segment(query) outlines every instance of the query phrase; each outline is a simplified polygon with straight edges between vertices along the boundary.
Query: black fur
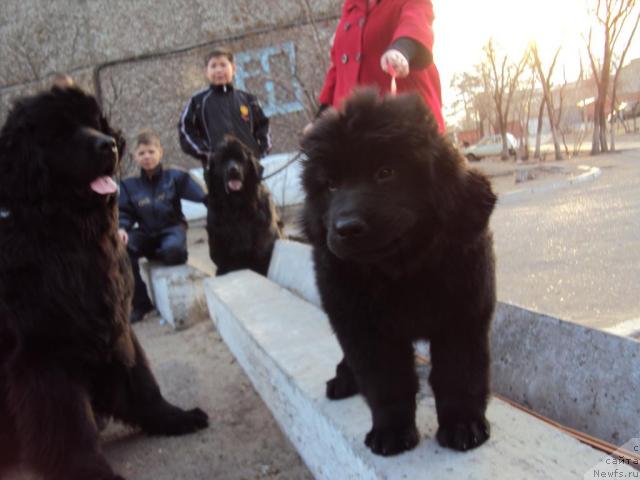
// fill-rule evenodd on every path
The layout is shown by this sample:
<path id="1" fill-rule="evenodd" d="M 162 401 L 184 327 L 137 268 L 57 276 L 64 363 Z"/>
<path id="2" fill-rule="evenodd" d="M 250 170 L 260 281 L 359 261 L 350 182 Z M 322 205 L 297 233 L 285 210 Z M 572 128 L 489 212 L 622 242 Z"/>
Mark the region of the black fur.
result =
<path id="1" fill-rule="evenodd" d="M 248 148 L 234 137 L 227 135 L 218 147 L 209 166 L 207 184 L 209 195 L 209 202 L 207 222 L 210 256 L 217 267 L 217 276 L 234 270 L 251 269 L 266 276 L 275 240 L 283 237 L 278 224 L 279 220 L 270 192 L 261 181 L 261 167 L 258 160 Z M 235 191 L 230 188 L 230 181 L 241 182 L 241 190 Z"/>
<path id="2" fill-rule="evenodd" d="M 412 342 L 418 339 L 430 339 L 432 370 L 429 378 L 435 397 L 439 428 L 436 436 L 441 445 L 460 450 L 475 448 L 489 437 L 489 426 L 485 418 L 489 387 L 489 349 L 488 334 L 495 304 L 494 253 L 488 223 L 496 199 L 485 176 L 466 167 L 464 159 L 440 133 L 431 113 L 417 94 L 379 99 L 375 92 L 360 91 L 347 101 L 342 111 L 326 111 L 302 142 L 302 149 L 308 157 L 301 177 L 307 194 L 303 214 L 303 228 L 313 247 L 316 276 L 323 304 L 344 353 L 334 378 L 327 383 L 327 397 L 337 400 L 361 392 L 372 410 L 373 425 L 364 442 L 377 454 L 390 455 L 415 447 L 419 438 L 415 423 L 417 383 Z"/>
<path id="3" fill-rule="evenodd" d="M 98 195 L 88 186 L 95 178 L 115 173 L 125 144 L 103 117 L 94 98 L 74 88 L 52 90 L 20 101 L 11 111 L 0 133 L 0 318 L 0 478 L 3 467 L 20 462 L 30 466 L 48 480 L 119 480 L 100 451 L 96 418 L 112 416 L 152 434 L 181 434 L 207 427 L 207 415 L 199 409 L 185 411 L 168 403 L 162 396 L 141 347 L 128 322 L 133 278 L 125 249 L 117 234 L 117 201 L 114 195 Z"/>

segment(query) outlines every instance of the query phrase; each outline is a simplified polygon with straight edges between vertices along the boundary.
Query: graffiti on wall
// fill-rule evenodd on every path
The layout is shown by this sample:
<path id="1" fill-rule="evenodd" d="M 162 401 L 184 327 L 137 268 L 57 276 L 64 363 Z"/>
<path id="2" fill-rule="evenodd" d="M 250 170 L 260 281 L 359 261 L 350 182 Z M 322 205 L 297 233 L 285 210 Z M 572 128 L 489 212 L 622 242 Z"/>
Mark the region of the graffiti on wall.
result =
<path id="1" fill-rule="evenodd" d="M 295 65 L 296 67 L 295 47 L 291 41 L 277 45 L 259 49 L 239 52 L 235 57 L 237 68 L 235 83 L 238 88 L 258 95 L 264 101 L 263 108 L 266 115 L 270 117 L 274 115 L 284 115 L 304 110 L 303 99 L 303 90 L 296 76 Z M 256 91 L 256 81 L 261 85 L 262 92 Z"/>

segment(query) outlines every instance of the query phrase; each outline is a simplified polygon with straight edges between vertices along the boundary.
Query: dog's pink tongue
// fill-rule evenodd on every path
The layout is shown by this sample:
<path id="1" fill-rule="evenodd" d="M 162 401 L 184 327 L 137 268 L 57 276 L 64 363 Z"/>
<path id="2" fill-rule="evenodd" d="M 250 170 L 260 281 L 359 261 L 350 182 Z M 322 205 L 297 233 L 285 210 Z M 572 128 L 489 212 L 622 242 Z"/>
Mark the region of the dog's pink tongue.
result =
<path id="1" fill-rule="evenodd" d="M 238 180 L 231 180 L 228 182 L 228 186 L 230 190 L 234 191 L 238 191 L 242 189 L 242 181 Z"/>
<path id="2" fill-rule="evenodd" d="M 101 195 L 106 195 L 115 193 L 117 190 L 117 185 L 110 176 L 101 176 L 92 181 L 90 185 L 91 189 L 95 192 Z"/>

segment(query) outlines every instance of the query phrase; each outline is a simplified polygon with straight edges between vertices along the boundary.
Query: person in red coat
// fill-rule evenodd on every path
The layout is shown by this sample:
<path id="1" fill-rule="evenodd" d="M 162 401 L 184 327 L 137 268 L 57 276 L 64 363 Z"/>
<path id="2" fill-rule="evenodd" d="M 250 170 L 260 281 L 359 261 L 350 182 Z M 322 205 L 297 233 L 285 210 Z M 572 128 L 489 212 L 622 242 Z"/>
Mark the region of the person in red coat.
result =
<path id="1" fill-rule="evenodd" d="M 441 110 L 441 88 L 438 70 L 433 62 L 432 51 L 434 39 L 432 24 L 434 16 L 431 0 L 346 0 L 343 6 L 342 15 L 336 31 L 331 52 L 331 63 L 319 99 L 321 110 L 330 106 L 339 107 L 343 99 L 358 85 L 377 85 L 382 95 L 390 91 L 392 72 L 397 76 L 397 92 L 417 91 L 433 112 L 441 132 L 444 132 L 444 122 Z"/>

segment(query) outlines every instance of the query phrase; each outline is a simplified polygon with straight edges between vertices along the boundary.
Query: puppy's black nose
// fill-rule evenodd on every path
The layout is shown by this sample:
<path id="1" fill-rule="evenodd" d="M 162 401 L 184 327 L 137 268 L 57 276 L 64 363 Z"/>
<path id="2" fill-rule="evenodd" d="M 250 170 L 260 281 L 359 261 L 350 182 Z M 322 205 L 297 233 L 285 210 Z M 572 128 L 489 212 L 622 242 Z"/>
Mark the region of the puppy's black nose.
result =
<path id="1" fill-rule="evenodd" d="M 342 237 L 348 238 L 360 236 L 364 234 L 367 230 L 367 226 L 365 222 L 361 219 L 357 217 L 343 217 L 337 219 L 334 224 L 335 231 Z"/>
<path id="2" fill-rule="evenodd" d="M 95 138 L 95 147 L 97 152 L 102 154 L 106 154 L 114 152 L 117 148 L 115 140 L 111 137 L 106 135 L 102 135 Z"/>

